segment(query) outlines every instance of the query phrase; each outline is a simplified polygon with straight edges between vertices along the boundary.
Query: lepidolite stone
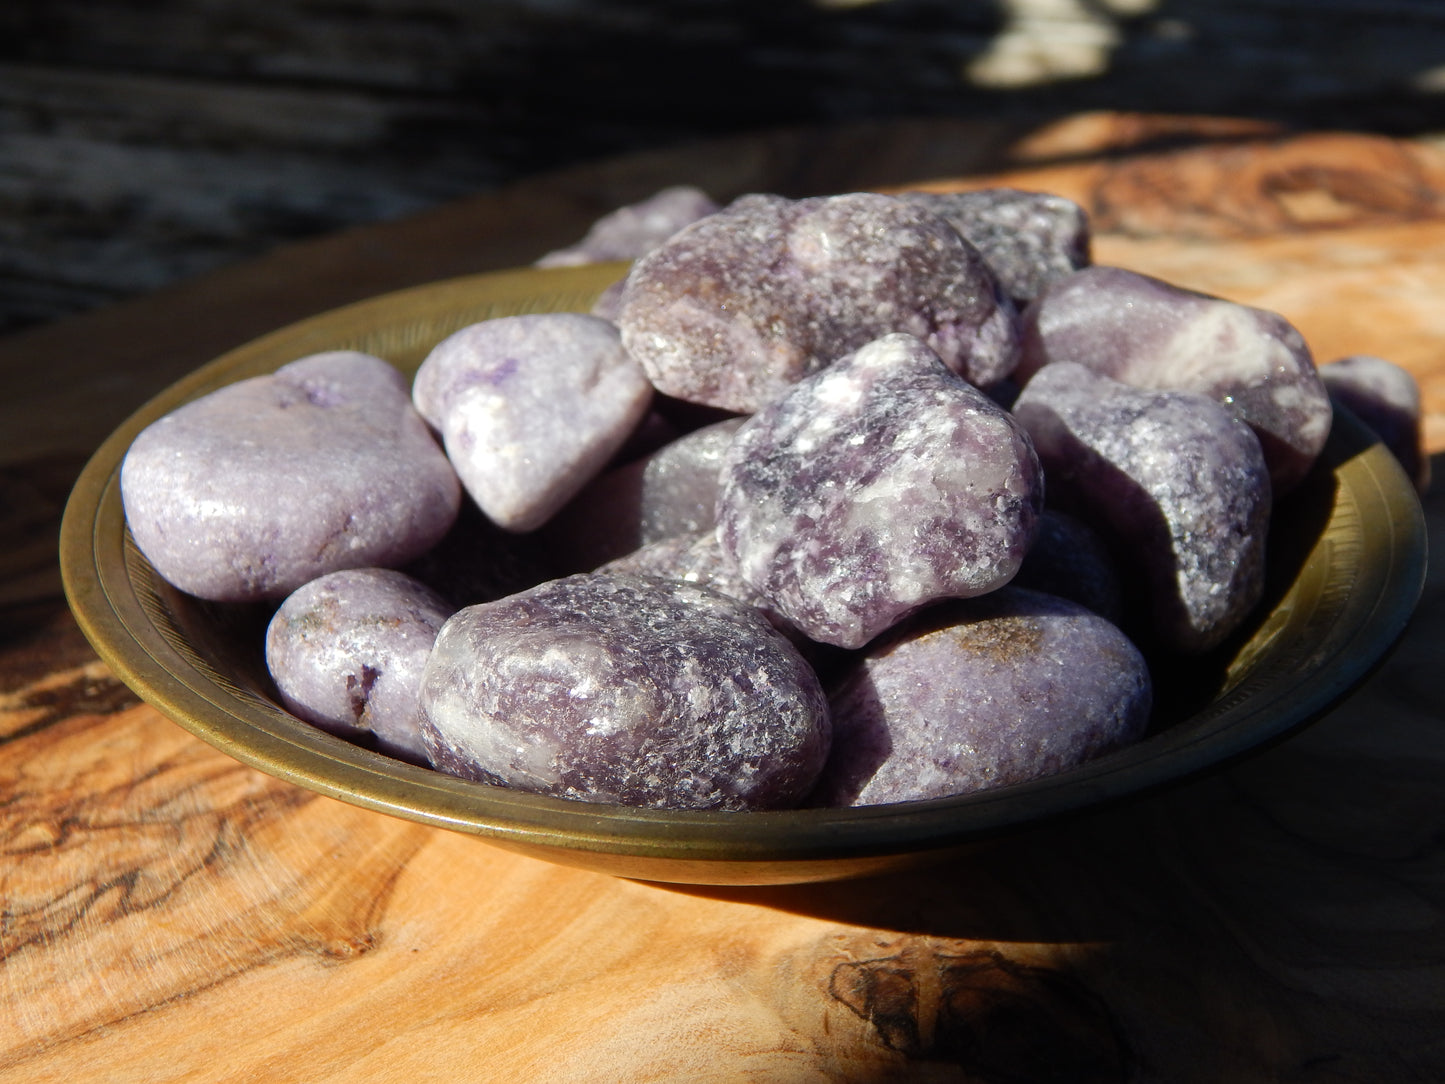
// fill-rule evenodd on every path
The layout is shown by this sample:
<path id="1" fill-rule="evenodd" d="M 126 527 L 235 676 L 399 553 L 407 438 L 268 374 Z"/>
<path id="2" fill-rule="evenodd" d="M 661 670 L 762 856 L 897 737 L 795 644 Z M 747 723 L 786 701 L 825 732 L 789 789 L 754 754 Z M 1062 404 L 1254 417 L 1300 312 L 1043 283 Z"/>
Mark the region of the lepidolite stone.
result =
<path id="1" fill-rule="evenodd" d="M 903 331 L 922 339 L 954 370 L 981 387 L 1002 379 L 1015 367 L 1018 351 L 1018 317 L 979 253 L 940 217 L 900 199 L 872 193 L 796 200 L 752 194 L 686 228 L 637 262 L 627 279 L 618 320 L 624 341 L 660 391 L 678 398 L 743 413 L 756 411 L 801 379 L 884 334 Z"/>
<path id="2" fill-rule="evenodd" d="M 1421 427 L 1422 406 L 1419 385 L 1409 371 L 1391 361 L 1370 355 L 1353 355 L 1320 366 L 1320 375 L 1330 393 L 1378 435 L 1399 461 L 1419 492 L 1424 493 L 1430 482 L 1430 461 L 1425 452 Z"/>
<path id="3" fill-rule="evenodd" d="M 773 607 L 765 597 L 742 578 L 735 565 L 723 552 L 714 529 L 661 539 L 607 563 L 597 570 L 602 573 L 626 573 L 657 576 L 701 585 L 760 611 L 773 626 L 796 643 L 801 634 Z"/>
<path id="4" fill-rule="evenodd" d="M 1018 376 L 1026 381 L 1047 364 L 1064 360 L 1084 365 L 1110 378 L 1142 388 L 1186 391 L 1206 395 L 1227 406 L 1256 430 L 1269 466 L 1277 497 L 1295 486 L 1309 470 L 1328 437 L 1332 415 L 1329 399 L 1301 333 L 1277 314 L 1186 290 L 1147 276 L 1113 267 L 1089 267 L 1052 283 L 1024 313 L 1024 354 Z"/>
<path id="5" fill-rule="evenodd" d="M 1129 574 L 1127 583 L 1140 585 L 1146 593 L 1154 638 L 1163 646 L 1179 652 L 1200 652 L 1214 646 L 1239 625 L 1260 598 L 1263 589 L 1265 549 L 1272 495 L 1268 471 L 1257 438 L 1237 416 L 1208 397 L 1184 392 L 1150 391 L 1129 387 L 1073 363 L 1056 363 L 1041 370 L 1028 384 L 1015 405 L 1014 415 L 1027 429 L 1044 466 L 1051 502 L 1085 519 L 1105 535 Z"/>
<path id="6" fill-rule="evenodd" d="M 642 418 L 651 402 L 652 390 L 638 365 L 622 346 L 615 326 L 591 315 L 563 313 L 505 317 L 474 324 L 438 343 L 418 371 L 412 393 L 419 411 L 441 433 L 448 453 L 466 490 L 494 522 L 508 530 L 528 531 L 541 525 L 605 466 Z"/>
<path id="7" fill-rule="evenodd" d="M 274 373 L 228 386 L 182 407 L 152 424 L 135 439 L 122 465 L 121 484 L 126 519 L 138 546 L 163 578 L 184 591 L 210 600 L 235 601 L 282 597 L 320 575 L 343 568 L 401 565 L 420 555 L 444 535 L 457 516 L 462 494 L 455 472 L 411 404 L 404 377 L 383 360 L 354 352 L 331 352 L 295 361 Z"/>
<path id="8" fill-rule="evenodd" d="M 562 510 L 546 529 L 547 539 L 579 569 L 590 569 L 660 540 L 712 528 L 716 524 L 715 511 L 723 457 L 743 419 L 731 419 L 694 431 L 671 442 L 646 457 L 603 473 Z"/>
<path id="9" fill-rule="evenodd" d="M 582 240 L 575 245 L 549 253 L 535 262 L 538 267 L 575 266 L 595 262 L 629 260 L 642 256 L 685 226 L 720 209 L 719 205 L 700 189 L 690 186 L 672 186 L 661 190 L 645 200 L 619 208 L 596 221 Z"/>
<path id="10" fill-rule="evenodd" d="M 443 627 L 425 671 L 422 690 L 426 741 L 434 766 L 463 777 L 560 797 L 659 808 L 744 810 L 787 807 L 799 803 L 815 783 L 829 746 L 831 732 L 824 696 L 816 677 L 794 648 L 754 610 L 702 587 L 644 576 L 585 575 L 560 579 L 497 602 L 462 610 Z"/>
<path id="11" fill-rule="evenodd" d="M 1087 213 L 1077 204 L 1061 196 L 1006 188 L 992 188 L 974 191 L 951 193 L 908 192 L 901 195 L 945 219 L 967 240 L 978 248 L 1006 291 L 1020 308 L 1033 299 L 1051 282 L 1091 263 L 1091 232 Z"/>
<path id="12" fill-rule="evenodd" d="M 725 460 L 718 506 L 718 539 L 745 579 L 810 638 L 845 648 L 858 648 L 911 611 L 938 598 L 980 595 L 1011 580 L 1032 542 L 1043 497 L 1042 473 L 1028 437 L 1009 415 L 951 371 L 922 343 L 909 335 L 889 335 L 805 381 L 740 427 Z"/>
<path id="13" fill-rule="evenodd" d="M 424 764 L 427 756 L 421 740 L 419 693 L 422 671 L 437 634 L 454 610 L 438 594 L 398 571 L 374 568 L 345 570 L 329 574 L 300 587 L 283 602 L 268 626 L 265 647 L 266 663 L 287 709 L 302 719 L 354 742 L 370 738 L 381 752 Z"/>
<path id="14" fill-rule="evenodd" d="M 831 806 L 869 805 L 951 797 L 1059 773 L 1143 736 L 1153 701 L 1150 676 L 1139 651 L 1114 625 L 1074 602 L 1009 586 L 989 596 L 942 604 L 916 616 L 872 647 L 830 700 L 835 727 L 833 749 L 812 804 Z"/>
<path id="15" fill-rule="evenodd" d="M 1078 518 L 1047 507 L 1040 518 L 1036 539 L 1011 584 L 1064 598 L 1083 605 L 1118 625 L 1124 617 L 1124 596 L 1121 577 L 1113 557 L 1099 534 Z"/>

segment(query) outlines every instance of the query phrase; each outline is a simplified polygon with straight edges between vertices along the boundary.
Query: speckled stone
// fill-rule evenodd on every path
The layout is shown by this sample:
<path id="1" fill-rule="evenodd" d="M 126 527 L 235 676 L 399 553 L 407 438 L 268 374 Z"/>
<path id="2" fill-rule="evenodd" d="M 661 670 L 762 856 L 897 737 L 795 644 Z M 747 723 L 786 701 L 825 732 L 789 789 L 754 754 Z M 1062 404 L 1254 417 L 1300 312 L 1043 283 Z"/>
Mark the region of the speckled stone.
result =
<path id="1" fill-rule="evenodd" d="M 349 740 L 375 745 L 379 751 L 418 763 L 428 762 L 421 738 L 419 694 L 422 671 L 437 634 L 454 609 L 432 590 L 398 571 L 371 568 L 336 571 L 302 586 L 282 603 L 268 626 L 265 644 L 266 663 L 288 712 Z"/>
<path id="2" fill-rule="evenodd" d="M 811 804 L 829 806 L 869 805 L 951 797 L 1057 774 L 1140 738 L 1147 727 L 1153 697 L 1148 669 L 1138 650 L 1113 624 L 1074 602 L 1009 586 L 988 596 L 942 604 L 918 615 L 873 646 L 829 700 L 835 725 L 833 751 Z"/>
<path id="3" fill-rule="evenodd" d="M 1124 619 L 1124 596 L 1121 577 L 1115 561 L 1101 537 L 1082 520 L 1052 508 L 1045 508 L 1040 519 L 1037 537 L 1011 584 L 1064 598 L 1083 605 L 1116 624 Z"/>
<path id="4" fill-rule="evenodd" d="M 618 321 L 623 338 L 660 392 L 745 414 L 756 411 L 799 380 L 886 333 L 907 332 L 925 341 L 954 370 L 980 386 L 998 382 L 1014 368 L 1018 353 L 1018 316 L 979 253 L 942 219 L 902 199 L 867 193 L 791 201 L 778 196 L 748 195 L 683 230 L 637 262 L 627 280 Z"/>
<path id="5" fill-rule="evenodd" d="M 1018 373 L 1025 382 L 1044 365 L 1060 361 L 1079 363 L 1113 379 L 1142 388 L 1188 391 L 1206 395 L 1228 406 L 1256 431 L 1269 464 L 1276 497 L 1295 487 L 1308 471 L 1328 437 L 1332 415 L 1329 399 L 1301 333 L 1277 314 L 1181 289 L 1155 278 L 1112 267 L 1090 267 L 1052 283 L 1024 313 L 1024 353 Z"/>
<path id="6" fill-rule="evenodd" d="M 444 536 L 456 517 L 462 494 L 455 472 L 409 401 L 405 378 L 384 360 L 352 352 L 332 352 L 301 359 L 271 374 L 228 386 L 180 408 L 149 426 L 134 441 L 122 465 L 121 486 L 126 518 L 138 546 L 163 578 L 182 590 L 207 599 L 229 601 L 280 598 L 318 576 L 343 568 L 404 565 Z"/>
<path id="7" fill-rule="evenodd" d="M 1087 213 L 1081 206 L 1061 196 L 1002 187 L 952 193 L 907 192 L 901 195 L 945 219 L 981 252 L 1006 292 L 1021 307 L 1036 297 L 1049 283 L 1091 264 L 1091 231 Z"/>
<path id="8" fill-rule="evenodd" d="M 644 576 L 581 575 L 550 582 L 510 598 L 460 611 L 442 628 L 423 678 L 424 734 L 436 767 L 463 777 L 560 797 L 658 808 L 738 810 L 787 807 L 800 803 L 815 783 L 830 744 L 831 727 L 819 681 L 797 651 L 754 610 L 697 585 Z"/>
<path id="9" fill-rule="evenodd" d="M 650 575 L 702 585 L 760 611 L 772 625 L 796 643 L 801 634 L 773 607 L 765 597 L 742 578 L 733 562 L 724 555 L 715 530 L 709 529 L 682 535 L 677 535 L 658 540 L 603 565 L 597 571 L 604 573 L 625 573 Z"/>
<path id="10" fill-rule="evenodd" d="M 544 530 L 550 545 L 578 569 L 591 569 L 660 540 L 712 528 L 716 522 L 715 509 L 719 488 L 719 476 L 725 452 L 742 422 L 740 418 L 716 423 L 685 435 L 641 459 L 603 473 L 566 506 Z"/>
<path id="11" fill-rule="evenodd" d="M 800 384 L 741 426 L 726 456 L 718 505 L 718 539 L 745 579 L 810 638 L 845 648 L 858 648 L 911 611 L 936 599 L 982 594 L 1010 581 L 1032 542 L 1043 497 L 1042 474 L 1029 439 L 1009 415 L 945 366 L 927 346 L 908 335 L 889 335 Z"/>
<path id="12" fill-rule="evenodd" d="M 1184 392 L 1146 391 L 1115 382 L 1079 365 L 1060 362 L 1042 369 L 1026 386 L 1015 407 L 1015 417 L 1028 429 L 1046 472 L 1050 501 L 1087 521 L 1104 535 L 1128 573 L 1127 584 L 1139 586 L 1147 595 L 1154 639 L 1167 649 L 1197 653 L 1216 645 L 1245 619 L 1263 592 L 1265 550 L 1271 506 L 1270 479 L 1257 438 L 1238 417 L 1208 397 Z"/>
<path id="13" fill-rule="evenodd" d="M 446 338 L 433 349 L 418 371 L 412 391 L 418 410 L 442 435 L 447 452 L 469 494 L 494 522 L 508 530 L 528 531 L 541 525 L 606 465 L 646 413 L 653 391 L 639 367 L 623 347 L 614 325 L 586 314 L 563 313 L 504 317 L 471 325 Z"/>
<path id="14" fill-rule="evenodd" d="M 581 241 L 574 245 L 548 253 L 535 262 L 538 267 L 576 266 L 595 262 L 632 260 L 650 251 L 682 228 L 720 209 L 720 205 L 700 189 L 690 186 L 673 186 L 662 189 L 647 199 L 620 208 L 598 219 Z"/>
<path id="15" fill-rule="evenodd" d="M 1331 395 L 1375 432 L 1395 456 L 1421 494 L 1428 490 L 1430 479 L 1430 461 L 1425 451 L 1421 426 L 1422 406 L 1419 384 L 1408 370 L 1388 360 L 1369 355 L 1352 355 L 1320 366 L 1320 375 Z"/>

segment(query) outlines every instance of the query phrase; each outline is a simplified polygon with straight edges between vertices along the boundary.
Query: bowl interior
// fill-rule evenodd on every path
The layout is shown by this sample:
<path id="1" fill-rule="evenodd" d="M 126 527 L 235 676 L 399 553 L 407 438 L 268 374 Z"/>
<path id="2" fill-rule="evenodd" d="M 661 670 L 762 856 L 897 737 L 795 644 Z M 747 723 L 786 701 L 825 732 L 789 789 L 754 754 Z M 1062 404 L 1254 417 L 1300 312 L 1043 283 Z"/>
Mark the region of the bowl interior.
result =
<path id="1" fill-rule="evenodd" d="M 688 883 L 759 884 L 839 878 L 936 859 L 986 837 L 1167 784 L 1232 759 L 1322 714 L 1367 674 L 1403 631 L 1424 582 L 1424 519 L 1413 487 L 1385 448 L 1350 416 L 1338 410 L 1329 447 L 1307 482 L 1275 507 L 1265 599 L 1245 628 L 1203 659 L 1156 664 L 1156 721 L 1145 741 L 1055 777 L 960 798 L 857 809 L 737 814 L 642 810 L 553 799 L 474 784 L 381 756 L 301 723 L 280 707 L 262 660 L 262 635 L 272 607 L 214 605 L 184 595 L 162 582 L 128 536 L 119 497 L 119 470 L 125 451 L 142 428 L 177 406 L 225 384 L 275 369 L 310 352 L 347 348 L 373 353 L 412 373 L 441 337 L 481 319 L 527 312 L 584 311 L 626 268 L 622 264 L 475 275 L 379 297 L 294 324 L 232 351 L 172 386 L 130 418 L 96 453 L 73 491 L 62 528 L 61 561 L 68 599 L 84 632 L 117 675 L 164 714 L 217 748 L 267 773 L 366 808 L 480 836 L 541 857 L 629 876 Z"/>

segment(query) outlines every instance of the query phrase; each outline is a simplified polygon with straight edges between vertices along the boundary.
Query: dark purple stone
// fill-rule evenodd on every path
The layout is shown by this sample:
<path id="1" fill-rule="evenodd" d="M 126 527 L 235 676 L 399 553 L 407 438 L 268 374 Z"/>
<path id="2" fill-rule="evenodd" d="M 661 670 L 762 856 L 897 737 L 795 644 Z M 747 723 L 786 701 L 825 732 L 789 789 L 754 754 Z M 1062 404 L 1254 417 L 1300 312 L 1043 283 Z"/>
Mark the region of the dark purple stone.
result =
<path id="1" fill-rule="evenodd" d="M 755 589 L 741 577 L 736 566 L 723 552 L 715 530 L 709 530 L 674 536 L 657 541 L 607 563 L 598 572 L 644 574 L 699 584 L 759 610 L 771 624 L 796 644 L 806 638 Z"/>
<path id="2" fill-rule="evenodd" d="M 1302 335 L 1280 315 L 1180 288 L 1155 278 L 1112 267 L 1089 267 L 1052 283 L 1027 309 L 1024 316 L 1024 353 L 1017 375 L 1026 382 L 1045 365 L 1062 361 L 1078 363 L 1115 380 L 1145 389 L 1174 390 L 1203 394 L 1226 406 L 1255 429 L 1268 463 L 1276 497 L 1294 487 L 1307 473 L 1327 439 L 1332 417 L 1330 401 Z"/>
<path id="3" fill-rule="evenodd" d="M 688 433 L 641 459 L 603 473 L 570 502 L 542 532 L 550 546 L 574 569 L 588 570 L 660 540 L 713 528 L 723 457 L 743 419 L 731 419 Z"/>
<path id="4" fill-rule="evenodd" d="M 1052 508 L 1046 508 L 1040 517 L 1038 533 L 1033 546 L 1025 557 L 1012 585 L 1062 597 L 1083 605 L 1116 624 L 1124 618 L 1124 595 L 1120 574 L 1115 561 L 1099 534 L 1081 520 Z"/>
<path id="5" fill-rule="evenodd" d="M 1430 478 L 1430 460 L 1425 452 L 1421 427 L 1422 405 L 1419 385 L 1409 371 L 1388 360 L 1368 355 L 1353 355 L 1320 366 L 1320 375 L 1331 395 L 1376 433 L 1395 456 L 1420 493 L 1428 489 Z"/>
<path id="6" fill-rule="evenodd" d="M 753 609 L 700 586 L 641 575 L 580 575 L 554 581 L 503 600 L 462 610 L 443 626 L 423 678 L 424 738 L 436 767 L 463 777 L 560 797 L 659 808 L 744 810 L 793 807 L 811 791 L 827 753 L 831 730 L 819 680 L 794 648 Z"/>
<path id="7" fill-rule="evenodd" d="M 1083 518 L 1102 533 L 1128 573 L 1128 584 L 1140 586 L 1148 598 L 1154 639 L 1171 650 L 1197 653 L 1217 644 L 1242 622 L 1262 595 L 1265 551 L 1271 504 L 1271 482 L 1257 438 L 1235 414 L 1205 396 L 1182 392 L 1151 391 L 1130 387 L 1068 362 L 1044 367 L 1025 388 L 1015 406 L 1015 417 L 1028 429 L 1046 473 L 1050 502 Z"/>
<path id="8" fill-rule="evenodd" d="M 1039 294 L 1049 283 L 1090 264 L 1091 234 L 1087 212 L 1076 203 L 1060 196 L 1008 188 L 993 188 L 951 193 L 905 192 L 902 196 L 948 221 L 965 239 L 978 248 L 1006 292 L 1021 308 Z"/>
<path id="9" fill-rule="evenodd" d="M 627 280 L 618 321 L 624 341 L 660 392 L 741 413 L 754 412 L 799 380 L 886 333 L 905 332 L 924 340 L 954 370 L 980 386 L 1002 380 L 1016 365 L 1018 345 L 1017 313 L 978 252 L 937 216 L 895 197 L 863 193 L 792 201 L 777 196 L 749 195 L 683 230 L 637 262 Z"/>
<path id="10" fill-rule="evenodd" d="M 1010 587 L 986 596 L 941 604 L 917 615 L 872 646 L 830 700 L 834 723 L 833 749 L 812 804 L 831 806 L 869 805 L 949 797 L 1031 780 L 1061 772 L 1140 737 L 1147 726 L 1152 700 L 1150 676 L 1140 652 L 1112 623 L 1068 600 Z"/>
<path id="11" fill-rule="evenodd" d="M 1043 497 L 1042 474 L 1026 433 L 1008 414 L 945 366 L 927 346 L 908 335 L 889 335 L 805 381 L 741 426 L 726 456 L 718 507 L 719 539 L 744 578 L 811 639 L 847 648 L 859 647 L 911 611 L 939 598 L 971 596 L 993 590 L 1012 579 L 1032 542 Z"/>

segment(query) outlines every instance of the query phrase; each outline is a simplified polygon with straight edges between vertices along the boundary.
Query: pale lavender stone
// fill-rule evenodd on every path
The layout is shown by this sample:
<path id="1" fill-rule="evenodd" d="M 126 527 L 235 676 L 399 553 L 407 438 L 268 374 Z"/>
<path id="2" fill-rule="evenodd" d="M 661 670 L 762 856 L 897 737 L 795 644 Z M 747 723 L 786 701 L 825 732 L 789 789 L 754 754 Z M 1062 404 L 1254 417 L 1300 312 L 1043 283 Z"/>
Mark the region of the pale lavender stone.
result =
<path id="1" fill-rule="evenodd" d="M 1067 600 L 1008 586 L 988 596 L 943 604 L 919 614 L 871 648 L 829 701 L 834 721 L 833 750 L 811 805 L 860 806 L 958 796 L 1056 774 L 1139 739 L 1147 727 L 1153 697 L 1149 673 L 1140 652 L 1112 623 Z"/>
<path id="2" fill-rule="evenodd" d="M 603 468 L 645 415 L 653 392 L 639 366 L 622 346 L 615 326 L 586 314 L 563 313 L 505 317 L 474 324 L 438 343 L 418 370 L 412 393 L 419 411 L 442 435 L 447 452 L 469 494 L 494 522 L 508 530 L 525 531 L 539 527 Z"/>
<path id="3" fill-rule="evenodd" d="M 1103 534 L 1129 573 L 1127 584 L 1139 586 L 1147 596 L 1153 639 L 1170 650 L 1193 653 L 1215 646 L 1241 623 L 1262 596 L 1264 559 L 1272 496 L 1269 475 L 1257 438 L 1238 417 L 1208 397 L 1184 392 L 1147 391 L 1119 383 L 1079 365 L 1061 362 L 1045 367 L 1026 385 L 1013 414 L 1028 429 L 1046 473 L 1050 502 L 1082 517 Z"/>
<path id="4" fill-rule="evenodd" d="M 1256 431 L 1268 462 L 1277 497 L 1300 482 L 1326 443 L 1332 418 L 1330 401 L 1302 335 L 1280 315 L 1179 288 L 1151 277 L 1112 267 L 1089 267 L 1051 284 L 1024 313 L 1024 354 L 1017 373 L 1025 382 L 1044 365 L 1064 360 L 1082 364 L 1106 376 L 1142 388 L 1188 391 L 1205 395 L 1227 405 Z"/>
<path id="5" fill-rule="evenodd" d="M 575 245 L 546 254 L 535 263 L 540 267 L 576 266 L 595 262 L 632 260 L 650 251 L 682 228 L 720 209 L 720 205 L 700 189 L 690 186 L 673 186 L 662 189 L 649 198 L 617 209 L 594 222 L 585 237 Z"/>
<path id="6" fill-rule="evenodd" d="M 813 787 L 826 756 L 831 732 L 822 687 L 799 653 L 754 610 L 697 585 L 644 576 L 584 575 L 557 580 L 503 600 L 459 611 L 441 630 L 423 678 L 424 735 L 434 765 L 456 775 L 559 797 L 659 808 L 743 810 L 796 806 Z"/>
<path id="7" fill-rule="evenodd" d="M 421 738 L 419 692 L 422 673 L 437 634 L 454 609 L 431 589 L 398 571 L 370 568 L 334 572 L 303 585 L 284 600 L 268 626 L 265 643 L 266 663 L 288 712 L 351 741 L 375 745 L 379 751 L 422 764 L 427 760 Z"/>
<path id="8" fill-rule="evenodd" d="M 800 384 L 740 427 L 726 458 L 718 507 L 718 539 L 745 579 L 811 639 L 847 648 L 859 647 L 911 611 L 936 599 L 982 594 L 1011 580 L 1032 542 L 1043 497 L 1042 473 L 1027 435 L 1009 415 L 951 371 L 924 344 L 908 335 L 889 335 Z"/>
<path id="9" fill-rule="evenodd" d="M 1422 494 L 1429 488 L 1431 462 L 1425 452 L 1421 427 L 1422 405 L 1419 385 L 1409 370 L 1385 359 L 1369 355 L 1354 355 L 1319 366 L 1320 375 L 1330 393 L 1380 437 Z"/>
<path id="10" fill-rule="evenodd" d="M 1037 536 L 1011 585 L 1062 597 L 1083 605 L 1116 624 L 1124 618 L 1124 595 L 1120 573 L 1102 538 L 1081 519 L 1047 507 L 1040 518 Z"/>
<path id="11" fill-rule="evenodd" d="M 1020 308 L 1037 296 L 1049 283 L 1091 264 L 1091 233 L 1087 212 L 1076 203 L 1058 195 L 1007 188 L 993 188 L 950 193 L 906 192 L 901 195 L 947 220 L 965 239 L 978 248 L 1006 291 Z"/>
<path id="12" fill-rule="evenodd" d="M 644 458 L 603 473 L 562 510 L 545 529 L 549 544 L 577 569 L 589 569 L 666 538 L 712 528 L 716 522 L 715 510 L 723 457 L 743 419 L 729 419 L 685 435 Z"/>
<path id="13" fill-rule="evenodd" d="M 1013 369 L 1018 356 L 1018 315 L 978 252 L 940 218 L 899 198 L 864 193 L 791 201 L 778 196 L 750 195 L 689 226 L 637 262 L 627 279 L 618 320 L 625 341 L 660 392 L 742 413 L 754 412 L 800 380 L 886 333 L 907 332 L 927 342 L 949 367 L 981 387 L 999 381 Z"/>
<path id="14" fill-rule="evenodd" d="M 384 360 L 344 350 L 295 361 L 272 374 L 230 385 L 172 412 L 143 431 L 128 450 L 120 475 L 125 514 L 136 543 L 163 578 L 182 590 L 207 599 L 230 601 L 281 597 L 320 575 L 343 568 L 405 565 L 443 537 L 457 516 L 462 494 L 455 472 L 410 402 L 404 377 Z"/>

